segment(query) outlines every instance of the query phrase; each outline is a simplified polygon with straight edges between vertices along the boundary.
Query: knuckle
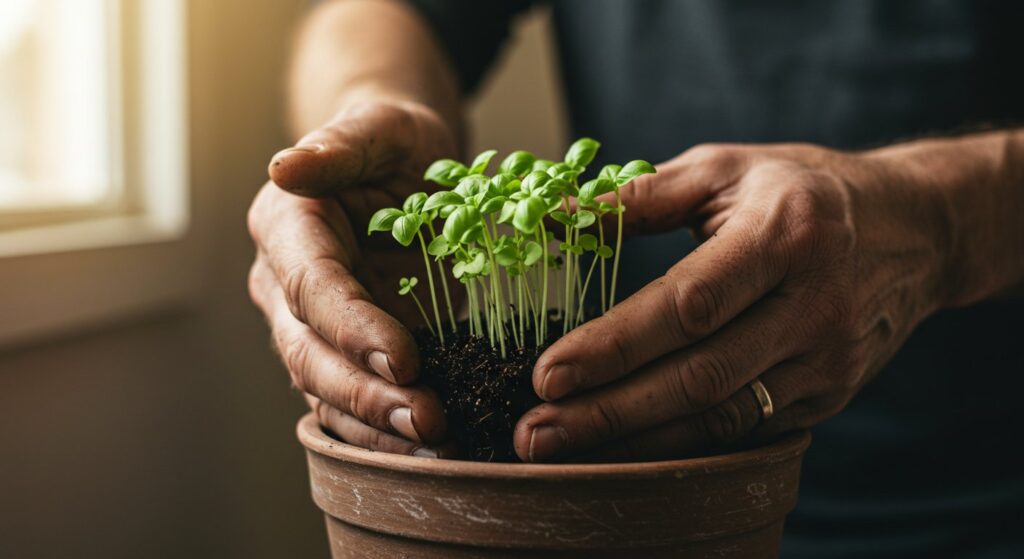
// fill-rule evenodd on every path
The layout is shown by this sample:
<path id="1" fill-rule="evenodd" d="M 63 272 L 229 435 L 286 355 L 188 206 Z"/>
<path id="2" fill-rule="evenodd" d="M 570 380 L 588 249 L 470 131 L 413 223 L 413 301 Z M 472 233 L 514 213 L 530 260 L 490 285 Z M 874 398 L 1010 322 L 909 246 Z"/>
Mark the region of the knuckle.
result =
<path id="1" fill-rule="evenodd" d="M 308 386 L 308 377 L 312 356 L 312 348 L 310 344 L 301 337 L 293 336 L 278 341 L 279 350 L 285 365 L 288 370 L 294 384 L 300 389 L 305 390 Z"/>
<path id="2" fill-rule="evenodd" d="M 308 262 L 292 266 L 285 274 L 284 288 L 285 296 L 292 314 L 301 320 L 306 318 L 307 303 L 314 291 L 327 284 L 330 273 L 330 266 L 334 263 L 325 258 L 318 258 Z"/>
<path id="3" fill-rule="evenodd" d="M 675 322 L 682 339 L 692 341 L 700 338 L 710 333 L 719 322 L 723 299 L 721 290 L 715 283 L 696 277 L 689 277 L 677 283 L 672 304 L 664 306 L 674 311 Z"/>
<path id="4" fill-rule="evenodd" d="M 701 419 L 703 430 L 714 446 L 731 443 L 746 433 L 746 423 L 744 414 L 735 402 L 728 400 L 717 406 L 711 408 L 702 414 Z"/>
<path id="5" fill-rule="evenodd" d="M 704 410 L 723 400 L 729 393 L 735 376 L 727 360 L 712 353 L 699 353 L 678 361 L 669 389 L 677 404 L 684 410 Z"/>
<path id="6" fill-rule="evenodd" d="M 734 144 L 716 143 L 703 143 L 695 146 L 689 149 L 683 156 L 695 164 L 716 167 L 727 165 L 731 165 L 739 156 L 742 149 L 740 146 Z"/>
<path id="7" fill-rule="evenodd" d="M 601 400 L 596 400 L 590 407 L 589 422 L 592 430 L 600 435 L 609 436 L 614 436 L 623 432 L 624 423 L 622 415 L 615 405 Z"/>

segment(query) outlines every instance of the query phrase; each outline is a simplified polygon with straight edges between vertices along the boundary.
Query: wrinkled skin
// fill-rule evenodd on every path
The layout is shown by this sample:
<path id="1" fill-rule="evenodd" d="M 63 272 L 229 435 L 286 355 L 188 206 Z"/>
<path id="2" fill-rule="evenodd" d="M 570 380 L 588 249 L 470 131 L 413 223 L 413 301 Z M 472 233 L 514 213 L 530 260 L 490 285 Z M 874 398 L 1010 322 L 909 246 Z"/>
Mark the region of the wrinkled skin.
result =
<path id="1" fill-rule="evenodd" d="M 522 460 L 626 460 L 670 457 L 750 436 L 762 437 L 813 425 L 837 413 L 898 349 L 915 326 L 938 307 L 943 265 L 943 213 L 937 201 L 910 182 L 885 159 L 804 145 L 735 146 L 706 144 L 658 166 L 658 174 L 641 177 L 623 189 L 628 231 L 641 234 L 690 227 L 706 241 L 658 280 L 554 344 L 539 360 L 532 381 L 545 403 L 527 413 L 518 424 L 514 442 Z M 364 104 L 275 156 L 270 168 L 272 182 L 264 186 L 252 205 L 248 223 L 259 252 L 250 277 L 250 293 L 271 324 L 274 341 L 296 384 L 324 423 L 351 444 L 392 452 L 445 457 L 443 416 L 435 395 L 415 385 L 417 354 L 405 324 L 415 323 L 414 312 L 393 294 L 399 276 L 423 273 L 420 254 L 399 249 L 389 236 L 364 237 L 367 219 L 379 207 L 400 205 L 406 194 L 425 188 L 420 178 L 430 161 L 455 154 L 453 135 L 435 114 L 420 105 L 406 104 Z M 777 415 L 765 422 L 748 384 L 759 377 L 773 398 Z"/>
<path id="2" fill-rule="evenodd" d="M 516 428 L 515 443 L 518 456 L 529 461 L 552 460 L 582 454 L 591 459 L 655 459 L 729 443 L 749 434 L 768 436 L 816 424 L 837 413 L 894 354 L 919 322 L 938 307 L 937 283 L 943 263 L 935 248 L 941 241 L 941 209 L 923 193 L 918 204 L 907 204 L 919 195 L 901 186 L 898 173 L 868 156 L 844 154 L 806 145 L 747 146 L 703 145 L 658 167 L 658 174 L 641 177 L 627 188 L 624 202 L 634 230 L 654 232 L 690 225 L 705 242 L 661 277 L 599 318 L 573 331 L 549 348 L 537 364 L 533 380 L 538 394 L 548 402 L 527 413 Z M 772 397 L 776 415 L 762 424 L 761 411 L 748 384 L 759 377 Z"/>
<path id="3" fill-rule="evenodd" d="M 455 156 L 455 143 L 451 131 L 434 112 L 419 104 L 399 103 L 363 103 L 344 112 L 322 128 L 303 137 L 295 147 L 275 154 L 269 169 L 272 181 L 262 187 L 249 210 L 248 227 L 257 247 L 257 257 L 250 274 L 250 295 L 272 325 L 273 341 L 295 384 L 324 424 L 352 444 L 391 452 L 435 456 L 448 449 L 430 447 L 444 440 L 445 421 L 435 394 L 412 384 L 417 376 L 418 352 L 406 325 L 418 323 L 414 304 L 396 293 L 399 277 L 424 273 L 421 253 L 400 248 L 388 234 L 365 235 L 370 216 L 381 207 L 400 206 L 408 194 L 423 190 L 422 171 L 435 159 Z"/>

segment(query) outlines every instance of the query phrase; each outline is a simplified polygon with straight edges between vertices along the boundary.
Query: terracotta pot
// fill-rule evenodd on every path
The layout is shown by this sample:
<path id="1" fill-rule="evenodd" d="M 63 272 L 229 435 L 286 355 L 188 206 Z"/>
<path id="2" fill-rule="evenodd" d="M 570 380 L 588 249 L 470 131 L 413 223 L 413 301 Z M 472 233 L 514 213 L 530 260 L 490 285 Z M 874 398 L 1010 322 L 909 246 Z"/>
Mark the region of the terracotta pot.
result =
<path id="1" fill-rule="evenodd" d="M 777 557 L 785 518 L 796 503 L 802 456 L 811 439 L 808 433 L 795 434 L 761 449 L 705 458 L 644 463 L 559 465 L 488 463 L 421 458 L 368 451 L 341 442 L 326 435 L 311 414 L 299 421 L 298 435 L 307 452 L 314 501 L 325 513 L 333 558 L 562 558 L 579 557 L 768 558 Z"/>

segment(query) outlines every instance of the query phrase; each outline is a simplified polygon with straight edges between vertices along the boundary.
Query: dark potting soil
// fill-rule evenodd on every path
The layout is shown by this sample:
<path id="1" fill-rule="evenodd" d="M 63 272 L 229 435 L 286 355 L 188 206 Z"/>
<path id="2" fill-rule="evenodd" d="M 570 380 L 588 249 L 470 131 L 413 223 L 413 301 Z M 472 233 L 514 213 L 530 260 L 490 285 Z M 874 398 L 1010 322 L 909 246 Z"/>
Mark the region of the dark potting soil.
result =
<path id="1" fill-rule="evenodd" d="M 458 334 L 447 333 L 444 347 L 427 329 L 420 329 L 415 335 L 420 351 L 421 362 L 420 381 L 434 390 L 440 398 L 448 423 L 448 432 L 457 445 L 462 458 L 480 461 L 509 462 L 519 461 L 513 449 L 512 436 L 517 421 L 525 412 L 543 402 L 534 391 L 532 384 L 532 371 L 538 358 L 548 344 L 537 346 L 529 331 L 524 349 L 516 349 L 510 339 L 505 359 L 485 338 L 469 336 L 464 322 Z M 561 332 L 561 322 L 551 321 L 548 332 Z"/>

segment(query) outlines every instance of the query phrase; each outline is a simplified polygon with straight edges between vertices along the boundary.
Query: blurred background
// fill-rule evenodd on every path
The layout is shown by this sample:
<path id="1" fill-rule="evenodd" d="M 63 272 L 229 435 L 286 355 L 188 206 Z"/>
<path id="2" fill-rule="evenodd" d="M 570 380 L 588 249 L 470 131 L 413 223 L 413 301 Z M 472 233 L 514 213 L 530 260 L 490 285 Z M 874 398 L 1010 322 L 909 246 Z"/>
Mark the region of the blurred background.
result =
<path id="1" fill-rule="evenodd" d="M 265 178 L 269 156 L 289 143 L 283 124 L 283 77 L 291 38 L 308 4 L 303 0 L 1 0 L 0 5 L 0 557 L 326 557 L 326 542 L 320 515 L 309 498 L 304 455 L 292 432 L 304 406 L 269 347 L 268 329 L 246 296 L 246 275 L 254 252 L 244 227 L 247 205 Z M 524 148 L 554 158 L 564 149 L 566 135 L 546 12 L 537 11 L 520 21 L 500 66 L 474 101 L 470 116 L 473 150 Z"/>

